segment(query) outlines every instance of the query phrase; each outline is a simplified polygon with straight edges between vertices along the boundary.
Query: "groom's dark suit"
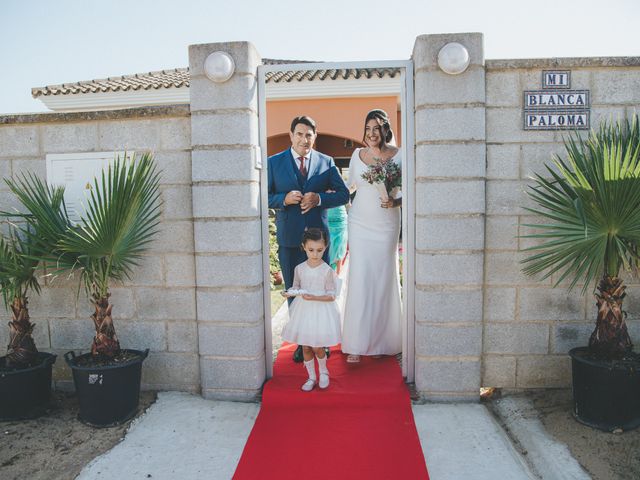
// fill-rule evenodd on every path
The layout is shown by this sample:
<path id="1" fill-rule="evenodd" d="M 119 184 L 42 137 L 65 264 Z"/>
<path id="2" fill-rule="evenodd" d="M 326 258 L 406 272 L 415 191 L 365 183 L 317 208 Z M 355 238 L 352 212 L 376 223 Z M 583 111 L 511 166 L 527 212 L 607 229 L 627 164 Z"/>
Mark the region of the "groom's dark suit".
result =
<path id="1" fill-rule="evenodd" d="M 286 289 L 291 288 L 293 281 L 293 275 L 295 267 L 306 260 L 306 255 L 300 248 L 303 233 L 306 227 L 322 228 L 328 233 L 327 213 L 326 209 L 335 207 L 348 203 L 349 193 L 331 157 L 314 150 L 310 151 L 307 168 L 308 173 L 305 179 L 302 175 L 289 149 L 268 158 L 268 207 L 276 210 L 276 222 L 279 259 Z M 288 192 L 297 190 L 304 194 L 310 192 L 318 193 L 320 198 L 319 205 L 302 214 L 300 204 L 284 205 L 284 200 Z M 323 258 L 328 263 L 328 247 Z M 330 189 L 335 193 L 324 193 Z"/>

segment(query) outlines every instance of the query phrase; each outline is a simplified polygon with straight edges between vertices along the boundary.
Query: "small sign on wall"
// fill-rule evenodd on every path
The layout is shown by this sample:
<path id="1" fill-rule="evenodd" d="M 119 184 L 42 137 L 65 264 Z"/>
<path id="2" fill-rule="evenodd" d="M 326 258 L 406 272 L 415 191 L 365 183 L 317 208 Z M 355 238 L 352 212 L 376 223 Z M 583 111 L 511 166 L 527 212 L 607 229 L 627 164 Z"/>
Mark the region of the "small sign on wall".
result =
<path id="1" fill-rule="evenodd" d="M 542 90 L 536 90 L 524 91 L 523 106 L 524 106 L 523 123 L 524 130 L 584 130 L 590 128 L 590 90 L 571 90 L 571 72 L 564 70 L 547 70 L 542 72 Z"/>

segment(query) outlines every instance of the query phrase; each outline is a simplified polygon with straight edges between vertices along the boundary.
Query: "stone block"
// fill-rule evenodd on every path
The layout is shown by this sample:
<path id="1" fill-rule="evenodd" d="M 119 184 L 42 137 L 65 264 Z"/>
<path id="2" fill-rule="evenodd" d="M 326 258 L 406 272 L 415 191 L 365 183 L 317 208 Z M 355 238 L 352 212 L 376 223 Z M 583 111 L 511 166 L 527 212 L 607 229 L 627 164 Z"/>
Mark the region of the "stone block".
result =
<path id="1" fill-rule="evenodd" d="M 598 129 L 599 124 L 602 122 L 613 123 L 611 122 L 622 121 L 626 116 L 626 109 L 622 106 L 618 107 L 612 106 L 599 106 L 591 108 L 590 124 L 592 129 Z M 581 136 L 587 137 L 590 131 L 581 131 Z M 632 112 L 632 108 L 628 109 Z"/>
<path id="2" fill-rule="evenodd" d="M 486 387 L 509 388 L 514 388 L 516 384 L 516 357 L 502 356 L 486 355 L 483 357 L 482 372 L 482 380 L 481 385 Z"/>
<path id="3" fill-rule="evenodd" d="M 257 358 L 248 360 L 238 359 L 233 359 L 201 358 L 201 369 L 202 385 L 203 389 L 244 389 L 248 390 L 261 388 L 266 378 L 266 368 L 264 355 Z"/>
<path id="4" fill-rule="evenodd" d="M 416 354 L 424 356 L 479 356 L 482 352 L 482 326 L 478 325 L 474 326 L 449 326 L 445 325 L 416 325 L 415 339 L 416 347 Z"/>
<path id="5" fill-rule="evenodd" d="M 446 361 L 417 358 L 415 368 L 415 381 L 417 389 L 421 392 L 472 392 L 479 393 L 481 372 L 480 361 L 470 360 Z"/>
<path id="6" fill-rule="evenodd" d="M 430 322 L 476 322 L 480 323 L 482 320 L 482 291 L 478 289 L 468 290 L 428 291 L 418 290 L 415 291 L 415 315 L 417 321 Z"/>
<path id="7" fill-rule="evenodd" d="M 263 276 L 262 253 L 255 255 L 236 255 L 196 256 L 196 270 L 198 287 L 246 287 L 260 285 L 263 280 Z"/>
<path id="8" fill-rule="evenodd" d="M 518 217 L 514 216 L 497 216 L 491 215 L 486 217 L 486 222 L 485 226 L 486 232 L 486 248 L 492 250 L 516 250 L 518 247 Z"/>
<path id="9" fill-rule="evenodd" d="M 59 153 L 80 152 L 95 151 L 98 145 L 98 122 L 92 122 L 90 123 L 55 123 L 49 124 L 45 123 L 42 128 L 42 147 L 44 152 L 49 153 Z"/>
<path id="10" fill-rule="evenodd" d="M 50 327 L 51 347 L 55 349 L 70 350 L 78 350 L 89 351 L 91 347 L 93 339 L 95 335 L 95 328 L 91 319 L 87 317 L 86 319 L 75 320 L 59 319 L 50 322 Z"/>
<path id="11" fill-rule="evenodd" d="M 230 252 L 235 251 L 256 252 L 262 250 L 262 225 L 259 219 L 244 221 L 198 221 L 194 222 L 195 247 L 197 252 Z"/>
<path id="12" fill-rule="evenodd" d="M 183 322 L 177 321 L 175 322 L 167 322 L 167 336 L 168 350 L 171 352 L 197 352 L 198 338 L 198 334 L 197 323 L 194 321 Z"/>
<path id="13" fill-rule="evenodd" d="M 123 319 L 135 319 L 135 304 L 133 292 L 131 288 L 120 288 L 112 287 L 110 290 L 111 296 L 109 300 L 113 306 L 112 313 L 114 320 Z M 86 311 L 87 315 L 91 315 L 94 310 L 91 305 L 87 305 Z M 82 316 L 82 312 L 79 312 L 79 316 Z"/>
<path id="14" fill-rule="evenodd" d="M 447 144 L 445 145 L 420 145 L 416 147 L 416 177 L 456 178 L 465 177 L 485 177 L 485 146 L 481 144 Z"/>
<path id="15" fill-rule="evenodd" d="M 248 109 L 257 110 L 257 80 L 255 76 L 251 75 L 235 75 L 225 83 L 215 83 L 204 76 L 193 77 L 190 82 L 190 95 L 191 99 L 190 104 L 191 111 L 226 109 Z"/>
<path id="16" fill-rule="evenodd" d="M 38 127 L 33 125 L 23 126 L 6 125 L 0 127 L 0 157 L 33 156 L 40 154 L 39 144 L 40 140 L 40 132 Z"/>
<path id="17" fill-rule="evenodd" d="M 595 322 L 591 323 L 560 323 L 552 325 L 552 353 L 559 354 L 567 354 L 573 348 L 587 346 L 589 341 L 590 336 L 595 327 Z"/>
<path id="18" fill-rule="evenodd" d="M 192 320 L 196 318 L 194 289 L 180 289 L 175 288 L 135 288 L 136 306 L 137 316 L 142 319 L 159 319 Z"/>
<path id="19" fill-rule="evenodd" d="M 543 287 L 541 288 L 523 288 L 520 290 L 519 313 L 520 319 L 525 321 L 534 320 L 569 321 L 585 320 L 585 307 L 584 300 L 579 291 L 570 291 L 559 288 Z"/>
<path id="20" fill-rule="evenodd" d="M 484 329 L 484 346 L 483 348 L 485 353 L 509 354 L 546 354 L 549 350 L 549 327 L 545 324 L 509 324 L 505 323 L 495 324 L 487 323 Z"/>
<path id="21" fill-rule="evenodd" d="M 636 68 L 630 68 L 620 69 L 608 68 L 606 69 L 598 69 L 591 72 L 592 76 L 592 80 L 591 101 L 593 105 L 604 104 L 640 104 L 640 70 Z"/>
<path id="22" fill-rule="evenodd" d="M 116 332 L 122 348 L 141 350 L 149 349 L 154 352 L 165 351 L 167 350 L 166 328 L 164 323 L 160 322 L 146 322 L 137 320 L 126 322 L 115 322 Z"/>
<path id="23" fill-rule="evenodd" d="M 143 120 L 127 120 L 121 119 L 116 121 L 110 121 L 101 123 L 99 129 L 99 149 L 120 151 L 124 150 L 141 152 L 148 151 L 154 151 L 160 148 L 158 121 L 153 119 Z"/>
<path id="24" fill-rule="evenodd" d="M 160 138 L 160 150 L 189 150 L 191 147 L 191 122 L 190 117 L 183 117 L 181 118 L 168 118 L 158 121 L 159 134 Z"/>
<path id="25" fill-rule="evenodd" d="M 565 147 L 561 144 L 555 143 L 547 143 L 539 144 L 534 143 L 522 145 L 522 156 L 520 176 L 523 180 L 533 178 L 537 174 L 547 178 L 551 176 L 546 167 L 547 165 L 557 172 L 558 170 L 553 162 L 553 156 L 558 155 L 566 159 Z"/>
<path id="26" fill-rule="evenodd" d="M 520 216 L 519 234 L 521 238 L 518 238 L 519 248 L 524 249 L 540 245 L 551 240 L 547 238 L 526 238 L 527 235 L 539 234 L 543 232 L 540 228 L 536 228 L 535 225 L 546 224 L 551 221 L 541 216 L 534 216 L 531 215 L 527 216 Z M 526 252 L 522 255 L 527 256 L 536 252 Z"/>
<path id="27" fill-rule="evenodd" d="M 235 74 L 246 74 L 257 75 L 257 66 L 261 64 L 262 60 L 256 49 L 250 42 L 225 42 L 189 45 L 189 68 L 192 78 L 204 74 L 204 63 L 209 54 L 218 51 L 222 51 L 227 53 L 233 58 L 235 66 Z"/>
<path id="28" fill-rule="evenodd" d="M 165 255 L 166 277 L 166 286 L 196 286 L 195 269 L 195 260 L 193 255 L 179 255 Z"/>
<path id="29" fill-rule="evenodd" d="M 443 141 L 467 141 L 471 140 L 482 141 L 485 139 L 485 109 L 481 107 L 453 108 L 424 108 L 416 111 L 415 121 L 416 123 L 416 142 Z"/>
<path id="30" fill-rule="evenodd" d="M 526 194 L 526 183 L 514 180 L 491 180 L 486 182 L 486 190 L 487 214 L 492 215 L 517 215 L 526 214 L 526 211 L 521 207 L 534 207 L 533 203 Z"/>
<path id="31" fill-rule="evenodd" d="M 31 295 L 29 298 L 29 307 L 30 315 L 34 317 L 61 318 L 75 318 L 77 305 L 77 289 L 65 288 L 61 288 L 43 287 L 39 295 Z M 81 298 L 83 300 L 83 292 L 80 292 Z"/>
<path id="32" fill-rule="evenodd" d="M 445 218 L 441 217 L 421 218 L 416 218 L 416 249 L 442 249 L 447 250 L 462 249 L 480 250 L 484 248 L 484 218 L 477 216 L 475 217 L 466 217 Z"/>
<path id="33" fill-rule="evenodd" d="M 456 285 L 473 284 L 483 284 L 483 256 L 480 252 L 473 254 L 416 254 L 416 283 L 423 285 L 435 285 L 452 284 Z"/>
<path id="34" fill-rule="evenodd" d="M 487 166 L 486 177 L 490 179 L 519 179 L 519 175 L 521 151 L 521 146 L 516 144 L 492 144 L 487 146 Z"/>
<path id="35" fill-rule="evenodd" d="M 256 183 L 241 185 L 229 185 L 193 186 L 193 215 L 197 218 L 216 217 L 220 218 L 229 217 L 258 217 L 260 214 L 260 196 L 259 185 Z"/>
<path id="36" fill-rule="evenodd" d="M 503 107 L 486 107 L 486 139 L 488 143 L 504 143 L 555 142 L 555 135 L 554 131 L 525 131 L 523 111 L 521 108 Z"/>
<path id="37" fill-rule="evenodd" d="M 444 214 L 466 214 L 485 213 L 485 181 L 428 181 L 416 183 L 416 215 Z"/>
<path id="38" fill-rule="evenodd" d="M 486 252 L 485 257 L 486 278 L 485 281 L 487 285 L 500 285 L 504 286 L 523 285 L 538 283 L 535 279 L 527 276 L 522 271 L 522 266 L 519 262 L 525 257 L 525 253 L 514 251 L 507 251 L 503 252 Z M 550 280 L 545 283 L 549 284 Z"/>
<path id="39" fill-rule="evenodd" d="M 0 193 L 0 203 L 2 210 L 9 212 L 21 212 L 25 211 L 25 209 L 20 202 L 16 196 L 11 192 L 3 189 Z"/>
<path id="40" fill-rule="evenodd" d="M 150 354 L 143 364 L 142 373 L 142 383 L 147 385 L 152 386 L 156 389 L 161 389 L 176 385 L 185 385 L 198 386 L 200 382 L 199 367 L 199 358 L 197 354 L 187 353 L 176 353 L 158 352 Z"/>
<path id="41" fill-rule="evenodd" d="M 265 347 L 265 328 L 262 322 L 251 325 L 218 325 L 214 323 L 203 322 L 199 322 L 198 329 L 199 351 L 200 355 L 206 355 L 230 357 L 256 357 L 260 355 L 264 355 Z"/>
<path id="42" fill-rule="evenodd" d="M 126 281 L 125 285 L 130 286 L 134 285 L 141 286 L 161 286 L 164 282 L 164 262 L 163 257 L 155 254 L 147 254 L 140 260 L 140 264 L 135 268 L 131 279 Z"/>
<path id="43" fill-rule="evenodd" d="M 485 103 L 485 72 L 481 66 L 471 66 L 467 71 L 459 75 L 449 75 L 440 70 L 418 71 L 415 75 L 415 106 L 428 105 L 455 104 L 468 103 Z"/>
<path id="44" fill-rule="evenodd" d="M 46 163 L 45 158 L 37 157 L 35 158 L 21 158 L 12 160 L 12 171 L 15 178 L 21 178 L 23 174 L 27 174 L 29 173 L 34 174 L 44 181 L 47 179 Z M 3 188 L 8 187 L 3 181 Z"/>
<path id="45" fill-rule="evenodd" d="M 158 228 L 158 233 L 151 244 L 151 248 L 154 252 L 161 253 L 186 253 L 194 251 L 193 224 L 191 221 L 162 221 Z"/>
<path id="46" fill-rule="evenodd" d="M 564 355 L 560 356 L 526 356 L 517 358 L 517 367 L 516 388 L 566 388 L 571 386 L 571 362 L 569 356 Z"/>
<path id="47" fill-rule="evenodd" d="M 183 186 L 161 187 L 161 195 L 163 204 L 162 207 L 163 218 L 169 220 L 186 220 L 192 218 L 192 190 L 190 186 Z"/>
<path id="48" fill-rule="evenodd" d="M 212 321 L 254 323 L 263 318 L 264 313 L 263 292 L 261 288 L 248 291 L 208 291 L 199 289 L 196 294 L 198 317 L 199 321 Z"/>
<path id="49" fill-rule="evenodd" d="M 487 71 L 486 76 L 486 100 L 487 106 L 494 106 L 505 107 L 505 106 L 522 108 L 523 104 L 523 92 L 520 86 L 519 76 L 517 71 Z"/>
<path id="50" fill-rule="evenodd" d="M 192 153 L 193 159 L 192 161 L 193 169 L 192 173 L 194 182 L 219 181 L 259 181 L 260 177 L 260 170 L 255 169 L 254 160 L 255 150 L 252 148 L 232 150 L 197 150 Z"/>
<path id="51" fill-rule="evenodd" d="M 511 322 L 516 320 L 516 288 L 502 288 L 486 287 L 484 299 L 484 320 L 498 322 Z"/>
<path id="52" fill-rule="evenodd" d="M 256 113 L 248 112 L 228 112 L 230 113 L 207 114 L 192 114 L 191 120 L 192 130 L 192 145 L 197 146 L 220 145 L 256 145 L 259 143 L 258 130 L 258 118 Z"/>
<path id="53" fill-rule="evenodd" d="M 182 184 L 191 185 L 192 181 L 192 165 L 191 152 L 166 152 L 160 151 L 155 154 L 155 162 L 158 168 L 161 172 L 161 176 L 160 180 L 161 184 Z"/>
<path id="54" fill-rule="evenodd" d="M 202 397 L 209 400 L 215 400 L 239 402 L 243 402 L 256 403 L 260 401 L 261 390 L 259 389 L 248 390 L 238 389 L 202 389 Z"/>
<path id="55" fill-rule="evenodd" d="M 12 161 L 9 159 L 0 159 L 0 190 L 5 190 L 9 188 L 4 181 L 5 178 L 11 177 L 12 173 Z"/>
<path id="56" fill-rule="evenodd" d="M 484 52 L 483 48 L 484 40 L 482 33 L 449 33 L 445 34 L 433 34 L 421 35 L 416 38 L 413 50 L 412 57 L 414 64 L 414 68 L 417 70 L 424 68 L 437 68 L 437 57 L 440 49 L 448 43 L 454 42 L 462 44 L 468 50 L 470 58 L 470 65 L 484 65 Z"/>

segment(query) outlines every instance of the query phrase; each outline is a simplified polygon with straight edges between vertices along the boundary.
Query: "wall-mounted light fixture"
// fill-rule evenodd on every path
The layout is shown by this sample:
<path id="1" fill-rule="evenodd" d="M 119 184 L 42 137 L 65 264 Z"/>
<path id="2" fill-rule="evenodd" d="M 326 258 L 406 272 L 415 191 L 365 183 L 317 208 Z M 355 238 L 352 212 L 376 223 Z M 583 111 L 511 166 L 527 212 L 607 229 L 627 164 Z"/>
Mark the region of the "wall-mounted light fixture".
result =
<path id="1" fill-rule="evenodd" d="M 461 43 L 452 42 L 443 46 L 439 51 L 437 61 L 441 70 L 448 74 L 455 75 L 463 73 L 468 67 L 470 63 L 470 58 L 468 50 Z"/>
<path id="2" fill-rule="evenodd" d="M 219 51 L 209 54 L 205 61 L 204 66 L 205 75 L 214 82 L 218 83 L 222 83 L 230 79 L 235 70 L 235 63 L 232 57 L 228 53 Z"/>

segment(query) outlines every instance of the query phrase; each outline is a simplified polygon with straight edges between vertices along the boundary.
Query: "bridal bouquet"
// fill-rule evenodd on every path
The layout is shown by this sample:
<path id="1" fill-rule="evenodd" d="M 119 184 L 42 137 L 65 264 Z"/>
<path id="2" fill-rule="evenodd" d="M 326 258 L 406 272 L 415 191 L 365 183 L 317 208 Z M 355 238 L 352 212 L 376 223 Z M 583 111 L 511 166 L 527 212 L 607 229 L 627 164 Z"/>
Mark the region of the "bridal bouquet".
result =
<path id="1" fill-rule="evenodd" d="M 368 166 L 366 170 L 362 175 L 363 180 L 377 187 L 383 202 L 388 201 L 389 197 L 394 198 L 401 186 L 401 170 L 399 165 L 391 160 L 387 160 L 374 163 Z"/>

